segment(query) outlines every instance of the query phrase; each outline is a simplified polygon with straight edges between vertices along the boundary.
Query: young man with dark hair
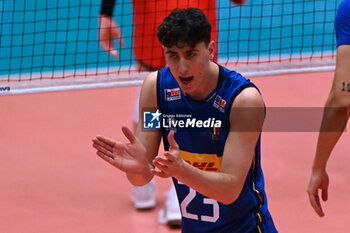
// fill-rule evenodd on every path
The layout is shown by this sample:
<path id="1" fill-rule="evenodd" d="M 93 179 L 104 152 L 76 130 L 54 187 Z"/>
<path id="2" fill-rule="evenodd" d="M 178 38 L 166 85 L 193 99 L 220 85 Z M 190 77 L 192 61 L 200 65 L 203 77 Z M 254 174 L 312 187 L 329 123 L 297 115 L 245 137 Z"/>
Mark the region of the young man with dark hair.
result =
<path id="1" fill-rule="evenodd" d="M 214 48 L 214 41 L 210 40 L 211 25 L 201 10 L 192 8 L 184 10 L 178 9 L 166 17 L 158 29 L 158 37 L 163 46 L 168 67 L 152 73 L 145 80 L 141 90 L 139 122 L 135 135 L 126 127 L 121 128 L 130 143 L 117 142 L 103 136 L 98 136 L 93 139 L 93 146 L 100 157 L 125 173 L 131 184 L 141 186 L 149 182 L 154 175 L 165 178 L 172 177 L 177 193 L 182 215 L 182 232 L 242 232 L 265 232 L 272 233 L 277 232 L 267 207 L 267 200 L 264 188 L 264 181 L 260 161 L 260 134 L 264 119 L 265 109 L 263 99 L 254 84 L 237 73 L 229 70 L 213 62 Z M 159 118 L 160 129 L 147 129 L 148 125 L 142 123 L 145 109 L 153 109 L 151 122 Z M 161 137 L 163 139 L 166 152 L 157 156 Z"/>
<path id="2" fill-rule="evenodd" d="M 146 0 L 132 0 L 133 10 L 133 50 L 136 61 L 136 68 L 138 71 L 147 72 L 155 71 L 166 66 L 164 55 L 162 47 L 157 37 L 157 27 L 161 24 L 163 19 L 173 10 L 177 8 L 191 8 L 195 7 L 199 8 L 205 13 L 209 20 L 212 27 L 211 39 L 217 42 L 217 31 L 216 0 Z M 116 4 L 116 0 L 102 0 L 100 15 L 99 41 L 102 48 L 115 58 L 119 57 L 118 53 L 114 45 L 114 39 L 118 39 L 119 44 L 123 47 L 124 41 L 119 26 L 113 19 L 113 11 Z M 135 208 L 139 210 L 152 209 L 156 204 L 156 186 L 153 179 L 149 183 L 139 187 L 133 186 L 131 198 Z M 166 224 L 172 227 L 181 225 L 181 214 L 178 205 L 172 203 L 178 203 L 175 190 L 172 185 L 167 194 L 166 203 L 159 213 L 159 222 Z M 135 132 L 138 121 L 138 110 L 141 87 L 137 87 L 137 93 L 135 107 L 132 119 L 133 123 L 133 129 Z M 216 51 L 213 60 L 216 61 Z"/>

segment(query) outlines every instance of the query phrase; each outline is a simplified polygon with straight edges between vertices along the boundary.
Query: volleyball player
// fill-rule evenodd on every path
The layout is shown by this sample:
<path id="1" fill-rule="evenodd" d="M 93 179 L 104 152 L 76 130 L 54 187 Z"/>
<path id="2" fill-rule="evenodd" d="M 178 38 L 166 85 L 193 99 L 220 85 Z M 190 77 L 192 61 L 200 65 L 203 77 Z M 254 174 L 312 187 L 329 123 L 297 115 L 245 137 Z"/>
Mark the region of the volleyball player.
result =
<path id="1" fill-rule="evenodd" d="M 103 136 L 98 136 L 93 139 L 93 146 L 101 158 L 127 174 L 129 181 L 134 185 L 143 185 L 149 182 L 155 175 L 163 178 L 172 177 L 177 193 L 182 215 L 182 232 L 231 232 L 267 232 L 272 233 L 277 232 L 267 207 L 267 200 L 264 188 L 264 180 L 261 168 L 260 137 L 265 111 L 263 99 L 254 84 L 237 73 L 212 62 L 215 46 L 210 36 L 211 27 L 207 17 L 197 7 L 185 10 L 175 10 L 166 18 L 158 29 L 158 38 L 163 46 L 168 67 L 149 74 L 143 83 L 140 101 L 140 110 L 147 108 L 159 109 L 163 118 L 171 121 L 158 121 L 162 126 L 160 130 L 145 128 L 143 114 L 139 114 L 139 123 L 135 135 L 126 127 L 121 128 L 129 143 L 116 142 Z M 186 116 L 192 126 L 176 122 L 179 115 Z M 157 156 L 161 137 L 163 138 L 166 152 Z M 160 116 L 158 111 L 153 111 L 150 121 L 155 120 Z M 164 125 L 171 123 L 171 127 Z"/>
<path id="2" fill-rule="evenodd" d="M 216 5 L 216 0 L 156 0 L 146 0 L 148 1 L 133 0 L 133 13 L 134 27 L 133 32 L 134 45 L 133 45 L 136 62 L 137 70 L 142 71 L 154 71 L 166 66 L 162 47 L 157 38 L 157 28 L 165 17 L 175 8 L 186 8 L 193 7 L 200 8 L 207 16 L 212 26 L 212 40 L 217 41 L 217 28 Z M 113 10 L 115 5 L 115 0 L 102 0 L 102 5 L 100 13 L 100 24 L 99 37 L 102 48 L 112 56 L 118 59 L 118 55 L 112 39 L 117 38 L 120 44 L 124 45 L 120 29 L 116 22 L 112 19 Z M 181 215 L 180 210 L 177 204 L 177 200 L 174 187 L 171 187 L 167 195 L 166 203 L 159 213 L 159 221 L 173 226 L 181 225 Z M 132 194 L 132 199 L 136 209 L 152 209 L 155 205 L 156 188 L 154 180 L 142 187 L 133 187 Z M 133 117 L 133 128 L 136 129 L 139 114 L 138 109 L 141 86 L 137 91 L 137 95 Z M 237 1 L 237 4 L 242 4 L 242 1 Z M 216 61 L 216 52 L 213 59 Z"/>
<path id="3" fill-rule="evenodd" d="M 312 168 L 312 173 L 307 192 L 308 192 L 309 198 L 311 205 L 315 211 L 320 217 L 324 217 L 324 212 L 322 208 L 318 191 L 321 190 L 321 196 L 323 201 L 327 201 L 328 195 L 329 178 L 326 169 L 327 162 L 330 156 L 332 151 L 343 132 L 349 118 L 350 106 L 350 0 L 345 0 L 339 5 L 338 9 L 335 24 L 337 44 L 336 65 L 333 83 L 327 100 L 325 106 L 320 132 L 318 138 L 317 146 Z"/>

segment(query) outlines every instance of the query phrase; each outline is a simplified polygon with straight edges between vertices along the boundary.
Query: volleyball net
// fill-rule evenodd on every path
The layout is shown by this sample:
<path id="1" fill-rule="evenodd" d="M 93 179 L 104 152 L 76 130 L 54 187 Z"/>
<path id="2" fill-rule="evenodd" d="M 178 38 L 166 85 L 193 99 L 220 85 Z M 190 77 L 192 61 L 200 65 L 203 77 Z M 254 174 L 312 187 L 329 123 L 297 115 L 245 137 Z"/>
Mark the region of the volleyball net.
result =
<path id="1" fill-rule="evenodd" d="M 133 40 L 135 34 L 133 22 L 134 12 L 132 0 L 119 0 L 115 3 L 113 18 L 120 26 L 125 45 L 121 46 L 115 42 L 119 55 L 119 59 L 112 58 L 100 47 L 98 34 L 99 28 L 99 14 L 101 6 L 101 0 L 64 0 L 56 1 L 22 0 L 11 1 L 7 0 L 0 0 L 0 95 L 93 88 L 135 85 L 140 85 L 147 73 L 136 71 Z M 236 6 L 228 0 L 217 0 L 215 9 L 217 17 L 217 51 L 218 63 L 241 73 L 246 76 L 254 76 L 298 72 L 334 70 L 336 48 L 335 41 L 334 24 L 337 8 L 341 0 L 332 1 L 322 0 L 249 0 L 242 6 Z M 157 0 L 148 0 L 156 5 Z"/>

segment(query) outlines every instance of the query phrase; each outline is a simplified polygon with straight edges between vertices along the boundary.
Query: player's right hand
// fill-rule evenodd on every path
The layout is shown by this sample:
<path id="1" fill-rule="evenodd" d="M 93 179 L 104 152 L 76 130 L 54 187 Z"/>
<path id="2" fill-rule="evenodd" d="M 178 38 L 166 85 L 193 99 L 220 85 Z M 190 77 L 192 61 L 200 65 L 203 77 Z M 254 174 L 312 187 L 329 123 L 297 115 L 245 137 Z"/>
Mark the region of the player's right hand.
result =
<path id="1" fill-rule="evenodd" d="M 320 170 L 313 170 L 307 192 L 309 196 L 309 200 L 311 205 L 317 214 L 321 217 L 325 215 L 321 205 L 320 200 L 318 193 L 318 190 L 321 189 L 321 193 L 322 199 L 323 201 L 327 201 L 328 197 L 328 193 L 329 179 L 328 175 L 326 171 L 322 169 L 318 169 Z"/>
<path id="2" fill-rule="evenodd" d="M 130 129 L 126 127 L 121 127 L 124 134 L 130 142 L 128 143 L 117 142 L 113 140 L 103 136 L 99 135 L 92 139 L 93 143 L 93 147 L 97 150 L 96 154 L 104 160 L 121 170 L 127 173 L 141 174 L 148 171 L 150 169 L 146 154 L 146 149 L 140 141 L 135 136 Z"/>
<path id="3" fill-rule="evenodd" d="M 169 149 L 169 150 L 164 152 L 164 153 L 165 154 L 156 156 L 154 160 L 152 161 L 155 168 L 151 169 L 152 174 L 163 178 L 167 178 L 171 176 L 177 178 L 177 176 L 183 172 L 184 165 L 188 164 L 181 158 L 179 147 L 174 137 L 175 132 L 172 129 L 168 135 Z"/>
<path id="4" fill-rule="evenodd" d="M 120 45 L 123 46 L 125 44 L 121 34 L 121 31 L 119 27 L 113 20 L 111 17 L 104 15 L 100 15 L 100 16 L 99 39 L 101 47 L 108 53 L 112 56 L 118 60 L 119 56 L 114 44 L 114 38 L 118 39 Z"/>

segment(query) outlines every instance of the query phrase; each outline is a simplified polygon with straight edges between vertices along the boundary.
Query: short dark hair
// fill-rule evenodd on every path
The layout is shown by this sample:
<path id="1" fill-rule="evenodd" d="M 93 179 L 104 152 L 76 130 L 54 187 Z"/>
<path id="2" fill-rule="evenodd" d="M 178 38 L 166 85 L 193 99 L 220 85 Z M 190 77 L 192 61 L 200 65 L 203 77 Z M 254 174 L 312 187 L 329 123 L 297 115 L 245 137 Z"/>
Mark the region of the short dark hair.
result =
<path id="1" fill-rule="evenodd" d="M 162 24 L 158 27 L 158 31 L 157 35 L 160 42 L 166 47 L 170 47 L 174 46 L 180 47 L 179 43 L 185 44 L 193 48 L 198 43 L 203 41 L 207 46 L 210 42 L 211 26 L 206 16 L 200 9 L 196 8 L 180 9 L 176 9 L 169 15 L 163 20 Z"/>

